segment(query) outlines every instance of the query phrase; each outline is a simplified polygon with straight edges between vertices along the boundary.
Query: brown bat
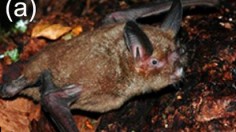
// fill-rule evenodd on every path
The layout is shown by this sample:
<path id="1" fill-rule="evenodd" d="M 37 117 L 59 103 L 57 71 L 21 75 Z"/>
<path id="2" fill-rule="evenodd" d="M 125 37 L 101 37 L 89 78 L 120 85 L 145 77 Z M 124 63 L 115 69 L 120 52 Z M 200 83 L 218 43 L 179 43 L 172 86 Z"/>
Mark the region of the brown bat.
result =
<path id="1" fill-rule="evenodd" d="M 41 102 L 44 109 L 48 112 L 60 131 L 76 132 L 78 130 L 70 112 L 71 109 L 78 109 L 95 112 L 104 112 L 119 108 L 126 101 L 135 96 L 152 91 L 157 91 L 169 85 L 177 82 L 183 75 L 184 58 L 179 53 L 179 48 L 176 44 L 175 37 L 181 25 L 182 13 L 182 5 L 180 0 L 176 0 L 173 2 L 167 2 L 164 9 L 170 9 L 169 13 L 160 27 L 155 27 L 147 25 L 138 25 L 135 21 L 136 18 L 146 16 L 153 14 L 160 13 L 158 8 L 162 3 L 155 3 L 151 6 L 123 11 L 123 14 L 129 14 L 128 17 L 117 12 L 107 16 L 104 20 L 106 24 L 94 31 L 85 33 L 69 42 L 53 44 L 48 46 L 30 60 L 25 66 L 21 76 L 15 80 L 2 85 L 0 91 L 0 96 L 6 98 L 12 97 L 18 94 L 23 94 Z M 216 5 L 216 0 L 206 2 L 201 0 L 189 0 L 190 2 L 205 5 Z M 186 0 L 182 3 L 186 7 Z"/>

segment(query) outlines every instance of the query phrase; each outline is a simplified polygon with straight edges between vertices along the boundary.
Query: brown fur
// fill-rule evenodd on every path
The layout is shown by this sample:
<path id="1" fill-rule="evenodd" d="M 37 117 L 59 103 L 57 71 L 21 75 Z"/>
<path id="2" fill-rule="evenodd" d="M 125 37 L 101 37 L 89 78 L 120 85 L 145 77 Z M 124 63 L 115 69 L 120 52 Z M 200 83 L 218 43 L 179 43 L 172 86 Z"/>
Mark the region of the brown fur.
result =
<path id="1" fill-rule="evenodd" d="M 127 48 L 123 36 L 123 29 L 125 24 L 113 24 L 104 26 L 92 32 L 85 33 L 82 35 L 68 42 L 49 45 L 37 55 L 31 59 L 24 69 L 23 74 L 31 84 L 34 84 L 38 79 L 40 75 L 45 69 L 49 69 L 52 73 L 54 82 L 59 88 L 71 84 L 76 84 L 81 85 L 82 89 L 79 99 L 74 103 L 72 104 L 71 108 L 76 108 L 89 111 L 103 112 L 120 107 L 124 102 L 133 96 L 154 90 L 159 90 L 177 81 L 179 78 L 171 78 L 179 67 L 175 65 L 175 62 L 167 62 L 163 69 L 159 71 L 149 73 L 144 75 L 144 74 L 136 72 L 134 59 Z M 175 51 L 176 47 L 174 40 L 169 34 L 164 32 L 156 26 L 156 28 L 145 25 L 141 27 L 147 35 L 152 43 L 154 48 L 154 52 L 153 55 L 159 59 L 163 59 L 167 61 L 168 56 Z M 40 98 L 38 88 L 32 89 L 24 89 L 21 93 L 32 97 L 37 100 Z"/>

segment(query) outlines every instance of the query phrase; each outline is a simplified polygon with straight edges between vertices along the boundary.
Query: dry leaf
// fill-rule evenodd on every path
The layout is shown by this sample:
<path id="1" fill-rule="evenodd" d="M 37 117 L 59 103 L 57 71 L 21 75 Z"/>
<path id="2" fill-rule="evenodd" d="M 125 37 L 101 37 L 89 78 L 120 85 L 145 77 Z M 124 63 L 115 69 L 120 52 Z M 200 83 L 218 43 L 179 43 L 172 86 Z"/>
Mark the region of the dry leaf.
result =
<path id="1" fill-rule="evenodd" d="M 0 129 L 1 127 L 2 131 L 21 132 L 30 132 L 30 123 L 34 118 L 34 120 L 38 120 L 40 116 L 40 106 L 38 105 L 33 104 L 32 101 L 22 98 L 17 98 L 19 99 L 8 101 L 6 101 L 0 100 L 0 118 L 1 116 L 0 125 Z"/>
<path id="2" fill-rule="evenodd" d="M 46 28 L 50 26 L 50 24 L 46 22 L 40 22 L 32 29 L 32 33 L 31 36 L 33 37 L 37 37 L 39 33 L 40 33 Z"/>
<path id="3" fill-rule="evenodd" d="M 11 65 L 12 63 L 12 61 L 9 56 L 5 56 L 4 59 L 4 64 L 7 65 Z"/>
<path id="4" fill-rule="evenodd" d="M 97 119 L 91 119 L 88 117 L 87 117 L 80 115 L 76 115 L 74 116 L 73 116 L 75 120 L 76 124 L 77 122 L 77 127 L 79 128 L 81 132 L 92 132 L 96 131 L 96 129 L 99 124 L 100 118 L 96 120 Z"/>
<path id="5" fill-rule="evenodd" d="M 25 47 L 24 45 L 23 51 L 20 55 L 20 59 L 22 60 L 26 60 L 32 55 L 33 55 L 39 51 L 41 51 L 39 50 L 46 46 L 46 44 L 47 44 L 45 40 L 41 39 L 31 39 L 27 45 Z"/>
<path id="6" fill-rule="evenodd" d="M 75 36 L 78 36 L 82 31 L 83 33 L 83 28 L 79 25 L 80 26 L 76 26 L 76 27 L 72 29 L 71 33 Z"/>
<path id="7" fill-rule="evenodd" d="M 40 23 L 38 24 L 34 27 L 32 31 L 32 35 L 30 36 L 35 37 L 44 37 L 51 40 L 55 40 L 57 39 L 66 33 L 68 33 L 71 29 L 71 27 L 60 25 L 62 24 L 54 24 L 44 23 Z"/>

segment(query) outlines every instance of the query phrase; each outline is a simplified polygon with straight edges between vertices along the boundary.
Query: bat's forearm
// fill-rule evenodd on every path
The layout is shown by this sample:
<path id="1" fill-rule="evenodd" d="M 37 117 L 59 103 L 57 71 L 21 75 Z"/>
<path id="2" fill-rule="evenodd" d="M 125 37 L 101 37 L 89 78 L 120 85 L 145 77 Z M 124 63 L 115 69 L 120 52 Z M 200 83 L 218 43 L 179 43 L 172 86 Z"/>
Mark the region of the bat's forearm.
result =
<path id="1" fill-rule="evenodd" d="M 157 15 L 167 11 L 170 10 L 171 4 L 172 6 L 172 1 L 167 1 L 165 2 L 158 2 L 150 3 L 144 6 L 136 7 L 128 9 L 121 11 L 119 11 L 112 13 L 109 15 L 104 19 L 104 23 L 108 23 L 123 22 L 130 20 L 136 20 L 137 18 L 141 18 L 154 15 Z M 182 0 L 182 5 L 183 7 L 196 6 L 208 6 L 212 7 L 217 5 L 218 3 L 219 5 L 219 0 Z"/>

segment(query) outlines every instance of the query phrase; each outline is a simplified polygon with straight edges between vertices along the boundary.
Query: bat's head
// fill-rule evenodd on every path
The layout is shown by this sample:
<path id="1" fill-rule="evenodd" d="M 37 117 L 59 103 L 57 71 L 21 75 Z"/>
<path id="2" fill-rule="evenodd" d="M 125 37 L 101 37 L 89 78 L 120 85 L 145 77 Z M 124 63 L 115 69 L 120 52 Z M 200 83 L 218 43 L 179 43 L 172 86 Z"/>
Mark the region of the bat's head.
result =
<path id="1" fill-rule="evenodd" d="M 175 80 L 179 79 L 182 75 L 183 69 L 180 63 L 181 58 L 178 52 L 178 48 L 175 44 L 175 37 L 179 29 L 181 24 L 182 14 L 182 9 L 181 2 L 178 0 L 173 3 L 171 9 L 168 15 L 160 27 L 154 28 L 150 26 L 145 26 L 139 27 L 136 23 L 132 21 L 128 21 L 125 26 L 125 30 L 124 35 L 127 46 L 131 53 L 134 60 L 134 68 L 137 73 L 142 75 L 146 78 L 155 78 L 160 81 L 164 80 Z M 171 81 L 166 82 L 171 83 Z M 155 79 L 151 79 L 152 81 Z"/>

